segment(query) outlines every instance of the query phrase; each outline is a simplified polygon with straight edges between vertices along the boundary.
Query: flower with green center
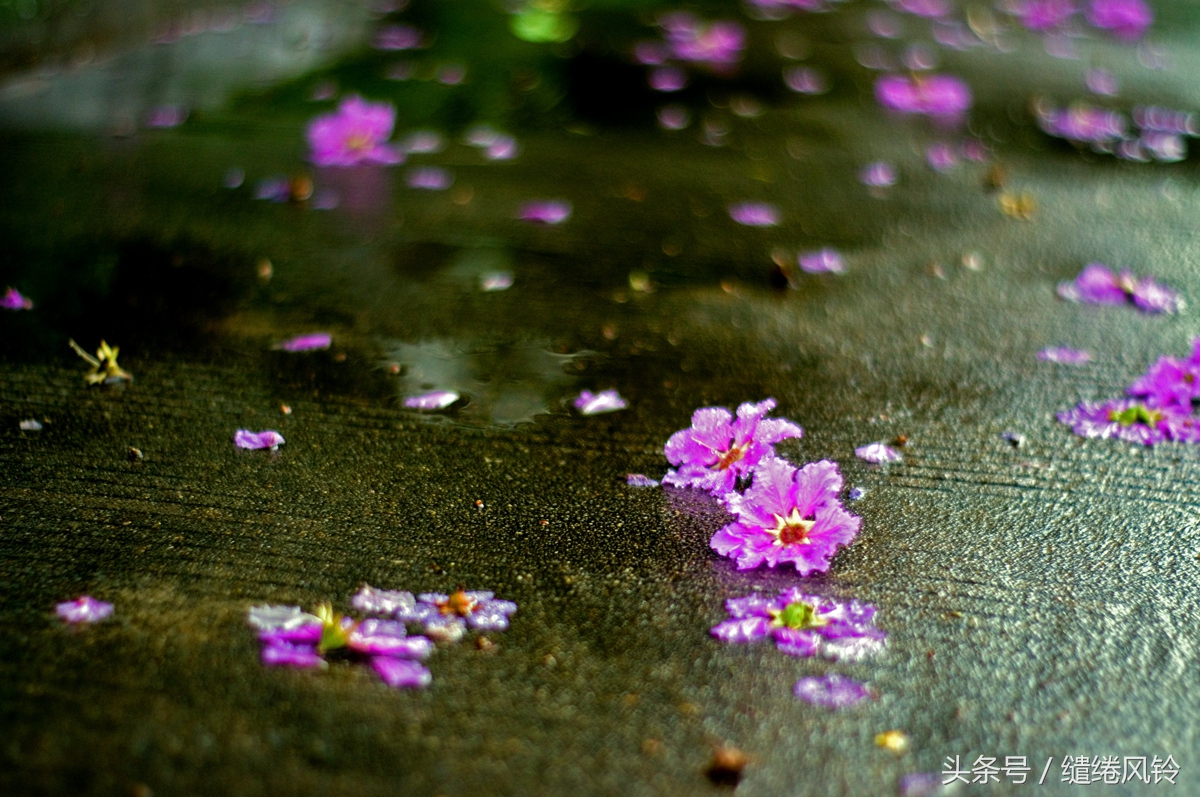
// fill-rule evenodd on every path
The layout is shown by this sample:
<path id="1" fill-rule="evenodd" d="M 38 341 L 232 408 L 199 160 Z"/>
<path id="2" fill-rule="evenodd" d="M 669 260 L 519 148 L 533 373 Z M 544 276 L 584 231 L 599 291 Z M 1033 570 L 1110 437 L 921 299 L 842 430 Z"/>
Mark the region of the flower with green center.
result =
<path id="1" fill-rule="evenodd" d="M 874 625 L 875 607 L 854 601 L 844 602 L 805 594 L 794 588 L 784 589 L 775 599 L 757 595 L 726 600 L 726 607 L 729 618 L 711 629 L 711 635 L 727 643 L 746 643 L 769 637 L 774 640 L 778 649 L 790 655 L 806 657 L 819 655 L 831 659 L 858 660 L 882 650 L 886 635 Z"/>
<path id="2" fill-rule="evenodd" d="M 1090 438 L 1116 437 L 1126 441 L 1149 446 L 1168 440 L 1183 442 L 1200 442 L 1200 433 L 1190 412 L 1176 405 L 1155 406 L 1135 398 L 1114 399 L 1099 403 L 1083 402 L 1073 409 L 1058 414 L 1059 421 L 1072 427 L 1077 435 Z"/>

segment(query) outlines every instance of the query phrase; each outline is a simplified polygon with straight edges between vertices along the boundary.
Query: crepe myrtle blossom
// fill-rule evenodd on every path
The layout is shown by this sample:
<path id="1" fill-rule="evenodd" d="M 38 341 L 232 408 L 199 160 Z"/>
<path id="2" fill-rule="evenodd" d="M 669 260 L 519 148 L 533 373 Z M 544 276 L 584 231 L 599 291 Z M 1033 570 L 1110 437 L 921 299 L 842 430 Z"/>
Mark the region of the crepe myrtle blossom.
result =
<path id="1" fill-rule="evenodd" d="M 845 265 L 840 254 L 836 249 L 826 247 L 819 250 L 801 253 L 798 257 L 799 268 L 807 273 L 828 273 L 841 274 L 845 272 Z"/>
<path id="2" fill-rule="evenodd" d="M 1139 40 L 1153 21 L 1154 15 L 1150 7 L 1142 0 L 1090 0 L 1084 12 L 1085 18 L 1089 24 L 1098 29 L 1106 31 L 1115 37 L 1127 42 L 1133 42 Z"/>
<path id="3" fill-rule="evenodd" d="M 856 456 L 868 462 L 879 464 L 898 462 L 903 459 L 903 455 L 893 448 L 881 442 L 874 442 L 855 449 Z"/>
<path id="4" fill-rule="evenodd" d="M 468 628 L 485 631 L 499 631 L 508 628 L 509 618 L 518 608 L 515 602 L 495 599 L 492 591 L 467 591 L 459 589 L 449 595 L 440 593 L 427 593 L 419 595 L 411 608 L 401 608 L 392 613 L 396 620 L 421 624 L 426 634 L 433 639 L 450 642 L 459 640 Z"/>
<path id="5" fill-rule="evenodd" d="M 272 348 L 293 353 L 327 349 L 331 346 L 332 338 L 329 333 L 320 332 L 299 335 L 278 344 Z"/>
<path id="6" fill-rule="evenodd" d="M 1048 347 L 1038 352 L 1037 359 L 1043 361 L 1069 365 L 1081 365 L 1089 362 L 1093 359 L 1088 351 L 1065 347 Z"/>
<path id="7" fill-rule="evenodd" d="M 1136 278 L 1129 269 L 1122 269 L 1117 275 L 1107 266 L 1101 263 L 1089 263 L 1074 280 L 1060 282 L 1057 288 L 1058 295 L 1065 300 L 1082 303 L 1116 305 L 1131 302 L 1141 310 L 1150 313 L 1176 313 L 1184 307 L 1184 302 L 1178 294 L 1155 281 L 1152 277 Z"/>
<path id="8" fill-rule="evenodd" d="M 114 608 L 113 604 L 101 601 L 86 595 L 75 600 L 56 604 L 56 614 L 66 622 L 74 624 L 81 623 L 94 623 L 105 619 L 113 613 Z"/>
<path id="9" fill-rule="evenodd" d="M 798 657 L 820 656 L 835 660 L 857 661 L 879 652 L 884 646 L 886 634 L 874 625 L 875 607 L 854 601 L 844 602 L 806 594 L 796 588 L 786 588 L 775 599 L 757 595 L 729 599 L 725 603 L 729 618 L 710 629 L 711 635 L 724 642 L 733 644 L 748 643 L 771 637 L 781 652 Z"/>
<path id="10" fill-rule="evenodd" d="M 1127 388 L 1127 394 L 1141 397 L 1150 404 L 1156 406 L 1170 405 L 1191 412 L 1193 400 L 1200 397 L 1200 362 L 1194 349 L 1193 355 L 1185 360 L 1167 356 L 1159 358 L 1148 370 Z"/>
<path id="11" fill-rule="evenodd" d="M 337 655 L 368 662 L 385 683 L 394 688 L 418 688 L 428 686 L 432 679 L 431 673 L 418 660 L 426 658 L 432 652 L 433 644 L 427 637 L 407 636 L 404 623 L 392 620 L 369 619 L 358 622 L 334 612 L 329 604 L 323 604 L 311 615 L 294 606 L 261 606 L 250 609 L 248 621 L 256 629 L 263 646 L 261 657 L 264 664 L 309 668 L 326 667 L 328 656 Z"/>
<path id="12" fill-rule="evenodd" d="M 617 411 L 627 408 L 628 404 L 626 400 L 620 396 L 615 389 L 607 389 L 595 394 L 588 390 L 583 390 L 573 402 L 573 406 L 583 415 L 587 416 Z"/>
<path id="13" fill-rule="evenodd" d="M 386 143 L 393 131 L 396 113 L 395 107 L 389 103 L 371 103 L 357 96 L 349 96 L 340 103 L 336 112 L 315 117 L 307 126 L 307 136 L 310 147 L 310 160 L 318 166 L 346 167 L 362 163 L 392 165 L 403 162 L 404 154 L 393 145 Z"/>
<path id="14" fill-rule="evenodd" d="M 747 226 L 761 227 L 776 226 L 781 223 L 782 216 L 778 206 L 763 202 L 745 201 L 731 204 L 727 208 L 730 217 L 737 223 Z"/>
<path id="15" fill-rule="evenodd" d="M 0 297 L 0 308 L 11 310 L 30 310 L 34 307 L 32 300 L 24 296 L 12 287 L 8 287 L 2 297 Z"/>
<path id="16" fill-rule="evenodd" d="M 739 571 L 751 569 L 763 564 L 771 567 L 791 563 L 801 576 L 828 570 L 831 559 L 839 546 L 848 545 L 858 533 L 861 519 L 846 512 L 837 496 L 844 483 L 835 463 L 825 460 L 808 464 L 799 469 L 773 455 L 759 463 L 751 485 L 744 494 L 729 491 L 722 500 L 736 520 L 719 530 L 710 541 L 710 547 L 721 555 L 735 559 Z"/>
<path id="17" fill-rule="evenodd" d="M 249 450 L 268 449 L 273 451 L 286 442 L 281 434 L 273 430 L 265 430 L 261 432 L 252 432 L 246 429 L 240 429 L 235 432 L 234 440 L 236 447 Z"/>
<path id="18" fill-rule="evenodd" d="M 460 399 L 460 394 L 454 391 L 440 390 L 406 397 L 403 402 L 405 408 L 430 411 L 445 409 Z"/>
<path id="19" fill-rule="evenodd" d="M 564 222 L 571 216 L 572 208 L 569 202 L 558 200 L 540 200 L 526 203 L 518 210 L 518 218 L 525 221 L 547 225 L 554 225 Z"/>
<path id="20" fill-rule="evenodd" d="M 1185 442 L 1200 442 L 1195 419 L 1185 410 L 1175 406 L 1153 406 L 1139 399 L 1126 398 L 1094 403 L 1085 401 L 1070 410 L 1058 413 L 1058 421 L 1071 426 L 1076 435 L 1088 438 L 1103 438 L 1116 437 L 1127 442 L 1151 446 L 1166 440 Z"/>
<path id="21" fill-rule="evenodd" d="M 774 444 L 790 438 L 800 438 L 803 434 L 802 428 L 787 420 L 764 417 L 777 406 L 773 397 L 756 404 L 747 402 L 738 407 L 736 420 L 727 409 L 720 407 L 700 408 L 692 415 L 692 427 L 674 433 L 664 446 L 664 453 L 669 462 L 677 468 L 668 471 L 663 482 L 674 487 L 703 489 L 720 496 L 734 489 L 738 478 L 749 476 L 764 458 L 774 457 Z"/>
<path id="22" fill-rule="evenodd" d="M 908 114 L 926 115 L 937 120 L 957 121 L 972 106 L 972 94 L 966 82 L 957 76 L 938 74 L 922 74 L 909 76 L 898 74 L 883 74 L 875 82 L 875 96 L 880 105 L 890 110 Z"/>
<path id="23" fill-rule="evenodd" d="M 846 708 L 872 696 L 872 690 L 864 684 L 834 673 L 821 677 L 807 677 L 799 679 L 795 685 L 794 692 L 796 697 L 811 704 L 833 709 Z"/>

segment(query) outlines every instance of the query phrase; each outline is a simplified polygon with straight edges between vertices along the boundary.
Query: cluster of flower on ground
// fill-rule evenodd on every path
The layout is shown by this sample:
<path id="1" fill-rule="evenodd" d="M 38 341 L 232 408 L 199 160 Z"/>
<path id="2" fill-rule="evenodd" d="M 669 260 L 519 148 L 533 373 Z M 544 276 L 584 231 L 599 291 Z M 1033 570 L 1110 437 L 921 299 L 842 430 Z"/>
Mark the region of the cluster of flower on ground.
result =
<path id="1" fill-rule="evenodd" d="M 496 599 L 491 591 L 470 591 L 459 589 L 450 594 L 427 593 L 414 596 L 411 592 L 380 590 L 366 585 L 350 601 L 353 608 L 366 615 L 381 615 L 360 620 L 335 612 L 329 604 L 320 605 L 312 614 L 297 606 L 256 605 L 248 613 L 248 622 L 256 630 L 263 645 L 261 656 L 265 665 L 304 668 L 325 668 L 332 659 L 367 663 L 389 687 L 400 688 L 424 688 L 432 682 L 432 672 L 422 663 L 434 650 L 435 642 L 456 643 L 470 630 L 501 631 L 508 627 L 508 617 L 518 609 L 514 602 Z M 419 626 L 424 635 L 407 635 L 409 626 Z"/>

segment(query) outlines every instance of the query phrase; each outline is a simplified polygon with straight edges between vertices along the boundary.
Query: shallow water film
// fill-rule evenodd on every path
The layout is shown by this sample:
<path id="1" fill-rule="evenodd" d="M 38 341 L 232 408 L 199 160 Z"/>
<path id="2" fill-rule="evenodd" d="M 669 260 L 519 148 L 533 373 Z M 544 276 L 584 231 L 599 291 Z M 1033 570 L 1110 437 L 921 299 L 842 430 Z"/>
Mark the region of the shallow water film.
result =
<path id="1" fill-rule="evenodd" d="M 18 795 L 699 795 L 1200 794 L 1200 325 L 1200 186 L 1193 148 L 1200 133 L 1200 21 L 1191 5 L 1156 0 L 723 0 L 228 0 L 0 0 L 0 793 Z"/>

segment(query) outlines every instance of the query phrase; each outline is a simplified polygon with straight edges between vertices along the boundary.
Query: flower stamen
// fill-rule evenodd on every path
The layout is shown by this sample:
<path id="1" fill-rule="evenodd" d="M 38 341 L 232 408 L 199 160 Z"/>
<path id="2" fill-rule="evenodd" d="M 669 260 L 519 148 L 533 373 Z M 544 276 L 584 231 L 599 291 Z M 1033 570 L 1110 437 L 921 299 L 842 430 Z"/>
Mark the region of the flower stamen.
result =
<path id="1" fill-rule="evenodd" d="M 781 546 L 786 546 L 796 544 L 806 544 L 810 542 L 809 533 L 815 525 L 815 518 L 806 518 L 801 515 L 798 508 L 793 508 L 790 514 L 786 517 L 775 515 L 776 525 L 774 529 L 769 530 Z"/>

